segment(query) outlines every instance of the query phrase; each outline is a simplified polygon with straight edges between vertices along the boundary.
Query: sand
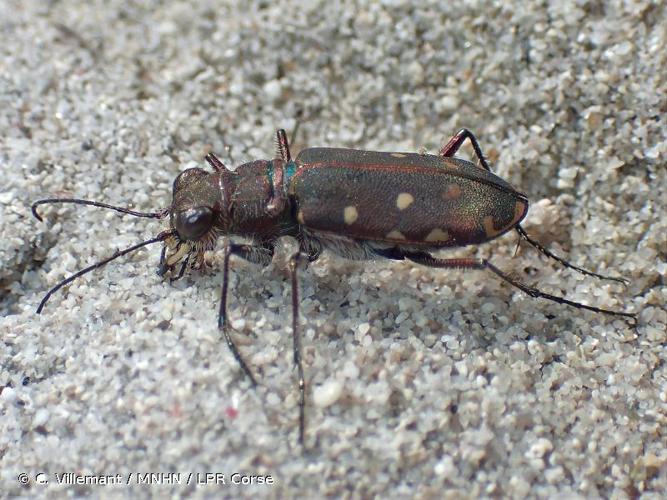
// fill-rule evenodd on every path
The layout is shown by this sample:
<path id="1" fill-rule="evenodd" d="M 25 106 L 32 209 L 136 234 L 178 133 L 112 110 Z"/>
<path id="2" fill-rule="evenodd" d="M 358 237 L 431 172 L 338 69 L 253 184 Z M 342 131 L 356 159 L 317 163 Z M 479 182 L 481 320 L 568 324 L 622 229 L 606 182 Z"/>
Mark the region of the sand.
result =
<path id="1" fill-rule="evenodd" d="M 109 497 L 181 495 L 243 497 L 454 498 L 467 497 L 658 497 L 667 489 L 667 335 L 667 141 L 667 6 L 650 2 L 563 2 L 545 9 L 541 1 L 516 4 L 464 1 L 447 8 L 436 2 L 250 2 L 246 10 L 227 2 L 47 2 L 2 0 L 0 6 L 2 41 L 0 64 L 0 166 L 4 178 L 0 190 L 0 340 L 0 496 L 51 497 L 86 494 Z M 285 241 L 269 268 L 232 260 L 230 316 L 238 345 L 260 385 L 254 390 L 216 331 L 222 252 L 211 253 L 212 268 L 172 283 L 155 275 L 160 246 L 147 247 L 81 279 L 53 296 L 40 316 L 34 311 L 47 290 L 66 276 L 129 245 L 156 235 L 166 225 L 88 207 L 52 206 L 39 224 L 30 214 L 30 202 L 43 197 L 80 197 L 152 211 L 169 207 L 172 181 L 181 169 L 205 165 L 203 155 L 214 150 L 229 167 L 275 155 L 275 128 L 293 129 L 298 119 L 301 125 L 291 151 L 317 145 L 434 153 L 462 126 L 475 132 L 496 173 L 528 195 L 532 204 L 524 226 L 532 236 L 577 265 L 630 279 L 630 286 L 584 277 L 522 245 L 515 257 L 515 232 L 484 245 L 443 252 L 439 256 L 481 256 L 534 287 L 599 307 L 639 312 L 637 329 L 622 319 L 532 299 L 486 272 L 435 270 L 397 261 L 351 262 L 327 254 L 300 273 L 303 353 L 307 386 L 306 451 L 298 445 L 298 394 L 292 358 L 290 291 L 286 262 L 295 242 Z"/>

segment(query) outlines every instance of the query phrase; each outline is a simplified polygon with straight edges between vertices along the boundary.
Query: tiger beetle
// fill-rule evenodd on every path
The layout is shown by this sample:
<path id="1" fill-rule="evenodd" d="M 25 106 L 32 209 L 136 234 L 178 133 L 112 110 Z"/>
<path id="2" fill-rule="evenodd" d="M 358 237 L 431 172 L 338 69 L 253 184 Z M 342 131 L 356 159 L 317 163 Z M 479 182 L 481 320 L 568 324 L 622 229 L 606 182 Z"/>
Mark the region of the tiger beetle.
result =
<path id="1" fill-rule="evenodd" d="M 487 270 L 526 294 L 573 307 L 631 319 L 636 325 L 636 314 L 592 306 L 546 293 L 522 283 L 482 258 L 437 258 L 430 253 L 434 250 L 485 243 L 515 229 L 520 237 L 546 256 L 579 273 L 626 284 L 623 278 L 602 275 L 576 266 L 556 255 L 528 236 L 520 224 L 528 212 L 529 200 L 504 180 L 493 174 L 474 135 L 463 128 L 447 142 L 437 155 L 381 152 L 336 148 L 308 148 L 292 159 L 285 130 L 277 130 L 278 159 L 252 161 L 230 171 L 212 152 L 205 157 L 213 172 L 193 167 L 180 173 L 173 182 L 173 199 L 170 208 L 150 213 L 140 212 L 99 202 L 72 198 L 53 198 L 38 200 L 32 206 L 33 216 L 42 221 L 36 207 L 44 204 L 67 203 L 96 206 L 139 217 L 159 219 L 169 217 L 169 228 L 155 237 L 116 252 L 112 255 L 67 277 L 47 292 L 36 310 L 40 314 L 52 294 L 81 276 L 137 249 L 158 242 L 163 242 L 158 273 L 180 279 L 186 269 L 204 266 L 204 253 L 213 250 L 219 237 L 236 236 L 246 238 L 251 243 L 241 244 L 225 238 L 222 287 L 217 324 L 232 354 L 253 385 L 257 383 L 230 335 L 227 308 L 230 257 L 235 256 L 263 266 L 270 265 L 278 238 L 291 235 L 298 243 L 298 249 L 289 260 L 292 296 L 293 359 L 298 374 L 299 400 L 299 441 L 303 446 L 305 425 L 305 383 L 301 355 L 297 270 L 300 260 L 315 261 L 325 249 L 345 258 L 357 260 L 380 258 L 411 261 L 428 267 Z M 453 157 L 467 138 L 481 166 Z"/>

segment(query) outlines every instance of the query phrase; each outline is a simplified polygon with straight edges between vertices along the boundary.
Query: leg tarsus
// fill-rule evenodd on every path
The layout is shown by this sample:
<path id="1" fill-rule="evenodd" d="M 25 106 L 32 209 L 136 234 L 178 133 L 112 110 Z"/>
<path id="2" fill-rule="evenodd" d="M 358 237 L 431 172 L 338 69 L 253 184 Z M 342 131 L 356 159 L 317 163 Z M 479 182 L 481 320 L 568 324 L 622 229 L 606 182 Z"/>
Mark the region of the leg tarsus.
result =
<path id="1" fill-rule="evenodd" d="M 292 131 L 290 142 L 292 144 L 296 143 L 296 138 L 301 122 L 304 113 L 303 108 L 299 107 L 296 112 L 295 114 L 295 118 L 296 118 L 294 127 Z"/>
<path id="2" fill-rule="evenodd" d="M 621 277 L 616 277 L 599 274 L 576 266 L 570 263 L 564 259 L 554 254 L 543 246 L 538 242 L 530 238 L 524 229 L 519 224 L 514 228 L 522 238 L 544 255 L 555 260 L 565 267 L 572 269 L 582 274 L 592 276 L 601 279 L 619 282 L 626 286 L 629 284 L 629 280 Z"/>

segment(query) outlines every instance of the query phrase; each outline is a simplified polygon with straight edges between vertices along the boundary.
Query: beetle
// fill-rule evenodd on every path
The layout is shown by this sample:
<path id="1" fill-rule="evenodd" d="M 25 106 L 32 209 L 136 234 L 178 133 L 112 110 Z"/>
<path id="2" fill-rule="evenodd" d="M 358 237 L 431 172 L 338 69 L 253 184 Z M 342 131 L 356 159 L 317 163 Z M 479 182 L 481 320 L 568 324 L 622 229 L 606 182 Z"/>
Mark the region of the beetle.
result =
<path id="1" fill-rule="evenodd" d="M 212 152 L 205 157 L 213 172 L 193 167 L 180 173 L 173 182 L 173 199 L 169 208 L 156 212 L 140 212 L 95 201 L 72 198 L 49 198 L 36 201 L 32 206 L 33 216 L 42 221 L 37 207 L 44 204 L 67 203 L 96 206 L 135 216 L 159 219 L 169 218 L 169 228 L 152 238 L 120 251 L 64 279 L 46 293 L 36 311 L 40 313 L 52 294 L 77 278 L 141 247 L 159 242 L 163 243 L 157 274 L 179 279 L 188 267 L 194 268 L 204 266 L 204 253 L 213 250 L 219 237 L 238 236 L 248 239 L 251 243 L 237 243 L 226 238 L 224 246 L 223 277 L 217 324 L 232 354 L 253 385 L 258 384 L 230 335 L 227 310 L 230 257 L 235 256 L 263 266 L 270 265 L 278 239 L 286 235 L 297 239 L 298 250 L 289 260 L 292 306 L 293 356 L 298 378 L 299 397 L 299 443 L 304 444 L 305 422 L 305 383 L 299 331 L 299 297 L 297 271 L 300 260 L 315 261 L 325 249 L 348 259 L 363 260 L 377 258 L 408 260 L 428 267 L 488 270 L 509 284 L 534 298 L 542 298 L 572 307 L 631 319 L 636 325 L 636 314 L 588 305 L 546 293 L 522 283 L 482 258 L 437 258 L 430 253 L 435 250 L 486 243 L 514 229 L 520 237 L 546 256 L 582 274 L 628 284 L 624 278 L 602 275 L 576 266 L 556 255 L 528 236 L 520 224 L 527 214 L 529 203 L 527 196 L 493 173 L 474 135 L 467 129 L 460 129 L 437 154 L 379 152 L 337 148 L 308 148 L 292 159 L 285 130 L 277 130 L 278 157 L 271 160 L 255 160 L 230 171 Z M 454 156 L 465 140 L 469 140 L 480 166 Z"/>

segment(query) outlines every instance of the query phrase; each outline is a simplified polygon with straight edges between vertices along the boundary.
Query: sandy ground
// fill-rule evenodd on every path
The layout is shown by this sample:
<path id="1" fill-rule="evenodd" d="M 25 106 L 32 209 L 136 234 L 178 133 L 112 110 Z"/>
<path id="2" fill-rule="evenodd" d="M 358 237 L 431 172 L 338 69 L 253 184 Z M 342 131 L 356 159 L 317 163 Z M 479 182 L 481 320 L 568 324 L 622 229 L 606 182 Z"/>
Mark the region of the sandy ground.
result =
<path id="1" fill-rule="evenodd" d="M 440 8 L 440 2 L 251 2 L 245 11 L 228 2 L 164 2 L 0 0 L 0 166 L 3 178 L 0 194 L 0 339 L 0 496 L 131 495 L 261 496 L 434 497 L 657 497 L 667 489 L 667 357 L 666 353 L 667 249 L 667 7 L 659 2 L 559 2 L 546 10 L 542 2 L 456 2 L 456 7 Z M 292 129 L 300 112 L 303 118 L 292 152 L 310 146 L 340 146 L 379 150 L 434 152 L 463 125 L 475 131 L 496 172 L 529 196 L 533 204 L 524 225 L 529 233 L 574 263 L 631 280 L 628 287 L 575 274 L 524 245 L 515 257 L 516 233 L 478 248 L 465 248 L 442 255 L 489 256 L 497 266 L 546 291 L 602 307 L 640 313 L 636 330 L 622 319 L 532 299 L 485 272 L 437 271 L 407 263 L 347 261 L 327 255 L 301 273 L 303 346 L 308 395 L 305 453 L 297 444 L 298 394 L 291 354 L 290 295 L 286 259 L 295 244 L 288 241 L 267 269 L 233 260 L 231 316 L 237 342 L 261 385 L 253 390 L 215 329 L 222 274 L 193 272 L 173 285 L 155 275 L 160 249 L 154 245 L 86 276 L 52 297 L 41 316 L 34 311 L 45 292 L 65 276 L 122 248 L 157 234 L 164 225 L 87 207 L 59 206 L 46 210 L 44 224 L 31 218 L 29 204 L 40 197 L 75 196 L 153 211 L 169 206 L 173 177 L 215 150 L 228 166 L 273 156 L 275 128 Z M 274 484 L 233 484 L 254 474 Z M 211 254 L 214 270 L 221 267 L 221 252 Z"/>

